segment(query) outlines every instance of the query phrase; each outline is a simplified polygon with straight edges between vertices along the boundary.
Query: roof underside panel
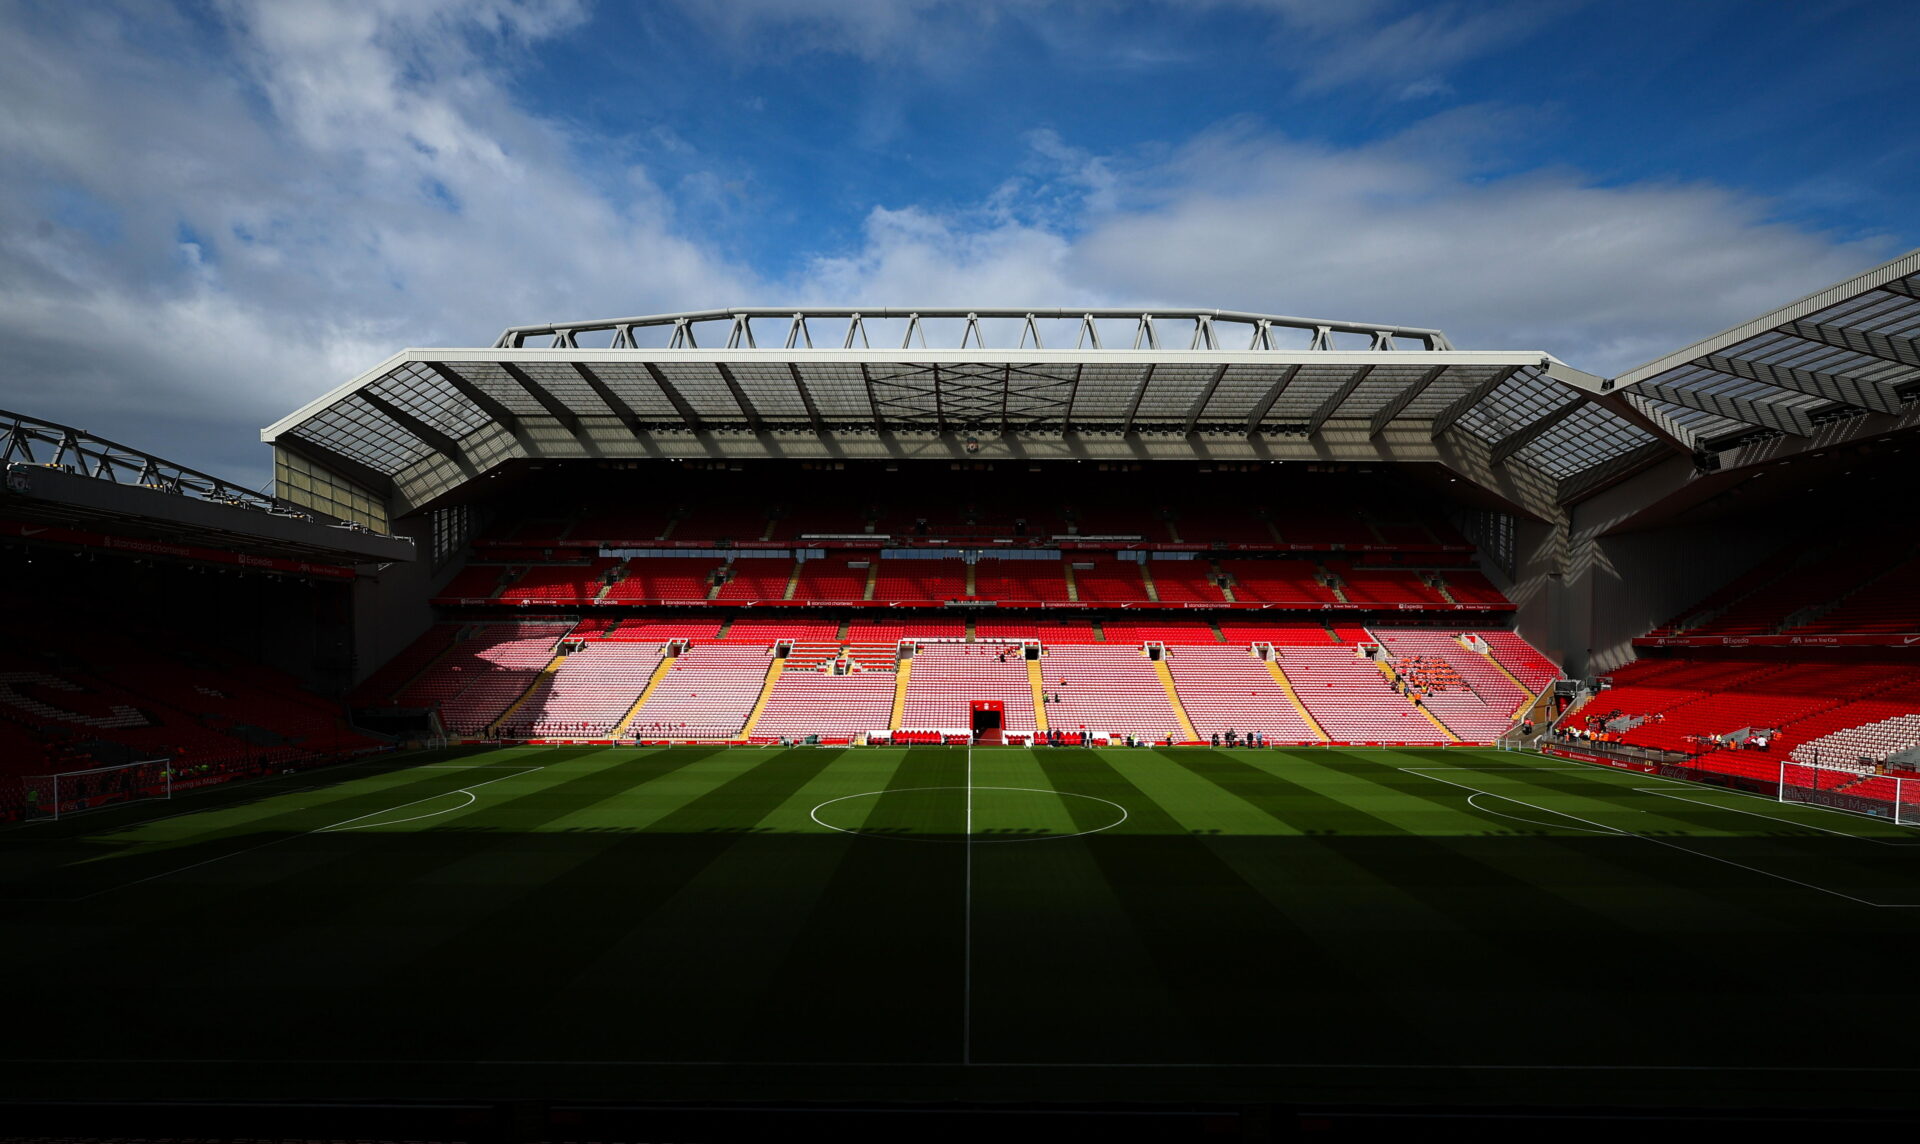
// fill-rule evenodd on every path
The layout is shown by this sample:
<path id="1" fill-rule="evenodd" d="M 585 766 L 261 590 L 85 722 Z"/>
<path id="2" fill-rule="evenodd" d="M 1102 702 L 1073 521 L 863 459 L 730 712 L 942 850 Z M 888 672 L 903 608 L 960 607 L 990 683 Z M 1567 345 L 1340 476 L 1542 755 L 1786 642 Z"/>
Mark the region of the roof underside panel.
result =
<path id="1" fill-rule="evenodd" d="M 433 448 L 357 395 L 349 394 L 299 425 L 292 434 L 383 473 L 393 473 L 431 454 Z"/>
<path id="2" fill-rule="evenodd" d="M 790 369 L 784 362 L 757 362 L 749 361 L 730 365 L 729 369 L 740 388 L 762 419 L 783 422 L 800 422 L 809 420 L 808 410 Z"/>
<path id="3" fill-rule="evenodd" d="M 830 422 L 864 422 L 870 420 L 873 414 L 860 366 L 847 363 L 806 363 L 797 367 L 812 400 L 823 418 Z"/>
<path id="4" fill-rule="evenodd" d="M 1632 397 L 1656 401 L 1661 411 L 1686 428 L 1683 436 L 1697 446 L 1718 447 L 1729 440 L 1765 430 L 1807 436 L 1820 424 L 1871 413 L 1898 414 L 1909 408 L 1920 387 L 1920 251 L 1915 251 L 1854 278 L 1620 376 L 1618 386 Z"/>
<path id="5" fill-rule="evenodd" d="M 741 421 L 745 415 L 727 387 L 718 369 L 711 362 L 659 362 L 654 366 L 698 417 L 722 421 Z"/>
<path id="6" fill-rule="evenodd" d="M 415 362 L 402 365 L 368 386 L 367 391 L 390 402 L 430 426 L 455 439 L 463 437 L 488 423 L 492 418 L 429 366 Z"/>
<path id="7" fill-rule="evenodd" d="M 608 416 L 613 413 L 594 391 L 583 375 L 570 364 L 534 362 L 517 366 L 520 370 L 531 378 L 539 387 L 566 407 L 583 416 Z"/>
<path id="8" fill-rule="evenodd" d="M 640 419 L 664 423 L 679 420 L 679 414 L 646 367 L 638 363 L 610 362 L 593 362 L 590 368 L 612 393 L 630 408 Z"/>
<path id="9" fill-rule="evenodd" d="M 1526 427 L 1565 403 L 1568 391 L 1536 368 L 1529 367 L 1518 371 L 1460 417 L 1456 424 L 1490 445 Z"/>
<path id="10" fill-rule="evenodd" d="M 1546 430 L 1536 439 L 1516 451 L 1515 458 L 1559 479 L 1563 479 L 1581 471 L 1642 447 L 1656 440 L 1653 435 L 1595 403 L 1589 403 Z"/>

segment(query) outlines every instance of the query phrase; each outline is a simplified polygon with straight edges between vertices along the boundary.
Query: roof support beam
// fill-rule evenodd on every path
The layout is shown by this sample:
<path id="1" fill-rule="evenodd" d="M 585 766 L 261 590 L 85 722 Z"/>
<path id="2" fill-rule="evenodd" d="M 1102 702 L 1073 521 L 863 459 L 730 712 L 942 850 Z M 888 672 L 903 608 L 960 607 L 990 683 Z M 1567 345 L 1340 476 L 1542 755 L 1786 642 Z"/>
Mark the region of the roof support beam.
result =
<path id="1" fill-rule="evenodd" d="M 811 426 L 817 432 L 824 432 L 824 427 L 819 412 L 795 363 L 789 362 L 788 369 L 796 390 L 806 411 Z"/>
<path id="2" fill-rule="evenodd" d="M 1368 435 L 1369 439 L 1375 438 L 1419 396 L 1446 373 L 1450 367 L 1443 365 L 1429 370 L 1403 389 L 1376 413 L 1370 422 Z"/>
<path id="3" fill-rule="evenodd" d="M 642 431 L 638 414 L 585 363 L 576 361 L 570 364 L 594 393 L 634 434 L 639 435 Z"/>
<path id="4" fill-rule="evenodd" d="M 1155 364 L 1149 363 L 1145 368 L 1140 380 L 1131 396 L 1123 421 L 1122 433 L 1131 432 L 1136 415 L 1155 373 Z"/>
<path id="5" fill-rule="evenodd" d="M 1515 375 L 1521 366 L 1509 366 L 1495 371 L 1480 383 L 1457 398 L 1437 415 L 1429 425 L 1430 439 L 1437 440 L 1462 416 Z"/>
<path id="6" fill-rule="evenodd" d="M 1796 321 L 1781 327 L 1782 331 L 1804 339 L 1909 366 L 1920 367 L 1920 341 L 1907 337 L 1804 321 Z"/>
<path id="7" fill-rule="evenodd" d="M 875 393 L 872 376 L 866 363 L 862 362 L 858 365 L 870 408 L 870 416 L 876 432 L 887 432 L 887 426 Z"/>
<path id="8" fill-rule="evenodd" d="M 484 412 L 512 432 L 517 431 L 519 424 L 519 417 L 503 404 L 461 374 L 442 363 L 433 361 L 423 361 L 419 363 L 431 371 Z"/>
<path id="9" fill-rule="evenodd" d="M 1221 364 L 1215 369 L 1195 401 L 1190 405 L 1183 430 L 1183 434 L 1190 435 L 1194 432 L 1203 413 L 1229 368 L 1228 364 Z"/>
<path id="10" fill-rule="evenodd" d="M 1716 371 L 1847 404 L 1887 413 L 1900 412 L 1902 405 L 1890 386 L 1846 375 L 1781 366 L 1716 355 L 1708 355 L 1699 360 L 1701 365 Z"/>
<path id="11" fill-rule="evenodd" d="M 1250 436 L 1254 434 L 1273 406 L 1302 368 L 1299 363 L 1287 367 L 1251 409 L 1243 432 Z"/>
<path id="12" fill-rule="evenodd" d="M 571 432 L 577 434 L 579 429 L 579 420 L 576 413 L 549 393 L 515 363 L 500 361 L 499 366 L 551 415 Z"/>
<path id="13" fill-rule="evenodd" d="M 1888 282 L 1882 285 L 1880 289 L 1909 298 L 1920 300 L 1920 290 L 1910 278 L 1900 278 Z"/>
<path id="14" fill-rule="evenodd" d="M 1501 465 L 1522 448 L 1582 408 L 1588 399 L 1583 395 L 1578 395 L 1534 421 L 1513 431 L 1492 444 L 1488 462 L 1493 465 Z"/>
<path id="15" fill-rule="evenodd" d="M 1691 453 L 1692 445 L 1688 440 L 1676 434 L 1666 421 L 1650 416 L 1635 403 L 1627 400 L 1624 394 L 1616 392 L 1590 396 L 1591 400 L 1654 436 L 1676 450 Z"/>
<path id="16" fill-rule="evenodd" d="M 681 418 L 695 432 L 701 432 L 706 428 L 704 419 L 699 416 L 686 401 L 684 397 L 654 363 L 642 361 L 643 367 Z"/>
<path id="17" fill-rule="evenodd" d="M 1818 323 L 1799 321 L 1781 327 L 1782 331 L 1803 339 L 1873 357 L 1883 361 L 1920 368 L 1920 339 Z"/>
<path id="18" fill-rule="evenodd" d="M 1310 419 L 1308 430 L 1309 434 L 1318 433 L 1324 424 L 1370 375 L 1375 367 L 1371 364 L 1357 368 L 1346 382 L 1344 383 L 1318 407 Z"/>
<path id="19" fill-rule="evenodd" d="M 757 409 L 727 365 L 716 361 L 715 367 L 723 382 L 738 405 L 749 428 L 756 433 L 762 430 L 762 419 Z"/>
<path id="20" fill-rule="evenodd" d="M 1814 429 L 1806 409 L 1770 399 L 1714 394 L 1652 380 L 1637 382 L 1632 388 L 1657 399 L 1759 427 L 1768 428 L 1800 437 L 1810 437 Z"/>
<path id="21" fill-rule="evenodd" d="M 441 430 L 429 424 L 387 399 L 364 389 L 357 395 L 365 402 L 385 415 L 408 432 L 429 445 L 471 476 L 475 471 L 459 442 Z"/>

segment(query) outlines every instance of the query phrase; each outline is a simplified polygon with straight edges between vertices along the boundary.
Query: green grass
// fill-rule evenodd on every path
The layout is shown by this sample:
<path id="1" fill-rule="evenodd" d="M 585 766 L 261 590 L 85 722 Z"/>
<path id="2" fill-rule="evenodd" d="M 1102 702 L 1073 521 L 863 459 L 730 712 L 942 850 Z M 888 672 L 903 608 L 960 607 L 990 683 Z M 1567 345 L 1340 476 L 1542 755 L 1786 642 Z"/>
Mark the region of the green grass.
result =
<path id="1" fill-rule="evenodd" d="M 424 756 L 219 790 L 0 832 L 8 1041 L 5 1096 L 315 1097 L 499 1094 L 580 1097 L 1516 1100 L 1807 1105 L 1905 1104 L 1914 1083 L 1902 1037 L 1920 921 L 1920 832 L 1842 814 L 1521 754 L 1474 750 L 516 749 Z"/>

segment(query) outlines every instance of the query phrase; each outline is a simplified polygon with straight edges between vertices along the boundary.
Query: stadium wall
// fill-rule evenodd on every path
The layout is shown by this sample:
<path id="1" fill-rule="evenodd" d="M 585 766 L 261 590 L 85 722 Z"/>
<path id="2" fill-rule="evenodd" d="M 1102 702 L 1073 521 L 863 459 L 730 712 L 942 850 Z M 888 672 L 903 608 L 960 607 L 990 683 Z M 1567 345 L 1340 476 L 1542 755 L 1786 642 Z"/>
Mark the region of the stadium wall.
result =
<path id="1" fill-rule="evenodd" d="M 1689 460 L 1678 458 L 1565 509 L 1563 522 L 1551 523 L 1520 517 L 1517 529 L 1516 575 L 1510 584 L 1495 568 L 1487 572 L 1517 605 L 1516 625 L 1521 634 L 1575 677 L 1610 670 L 1636 657 L 1630 641 L 1667 620 L 1714 589 L 1756 565 L 1778 545 L 1779 534 L 1755 526 L 1751 520 L 1720 521 L 1607 534 L 1692 472 Z"/>
<path id="2" fill-rule="evenodd" d="M 467 561 L 457 554 L 435 569 L 431 557 L 430 514 L 421 513 L 393 521 L 394 534 L 414 537 L 421 560 L 390 563 L 371 575 L 360 575 L 353 587 L 352 647 L 353 663 L 351 683 L 356 685 L 419 637 L 435 617 L 430 601 Z"/>

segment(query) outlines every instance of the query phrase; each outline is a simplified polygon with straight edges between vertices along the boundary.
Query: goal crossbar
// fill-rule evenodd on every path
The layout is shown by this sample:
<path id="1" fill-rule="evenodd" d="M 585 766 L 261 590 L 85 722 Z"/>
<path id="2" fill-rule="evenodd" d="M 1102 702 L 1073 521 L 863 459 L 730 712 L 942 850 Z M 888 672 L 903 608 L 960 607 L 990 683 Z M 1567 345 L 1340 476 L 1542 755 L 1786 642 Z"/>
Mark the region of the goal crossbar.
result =
<path id="1" fill-rule="evenodd" d="M 75 813 L 138 801 L 171 799 L 173 789 L 173 766 L 169 759 L 150 759 L 109 766 L 24 776 L 20 779 L 27 818 L 58 819 Z"/>

